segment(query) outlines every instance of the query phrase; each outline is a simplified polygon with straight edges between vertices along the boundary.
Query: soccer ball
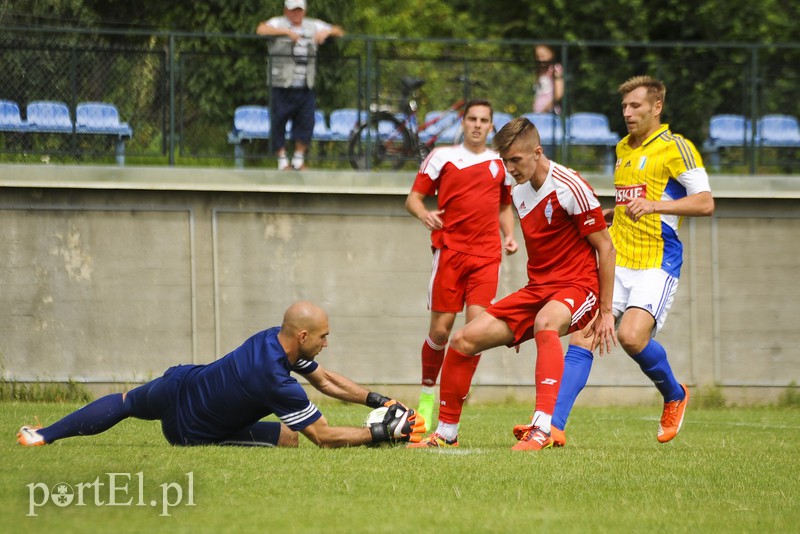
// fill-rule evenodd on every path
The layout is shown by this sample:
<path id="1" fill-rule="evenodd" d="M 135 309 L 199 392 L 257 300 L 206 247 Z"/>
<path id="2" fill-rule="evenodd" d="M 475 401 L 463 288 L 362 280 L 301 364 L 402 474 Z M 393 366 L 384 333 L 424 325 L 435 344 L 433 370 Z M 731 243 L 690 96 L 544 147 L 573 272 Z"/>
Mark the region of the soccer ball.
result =
<path id="1" fill-rule="evenodd" d="M 366 417 L 363 424 L 364 427 L 368 427 L 372 424 L 382 422 L 389 408 L 382 406 L 371 411 Z"/>
<path id="2" fill-rule="evenodd" d="M 380 407 L 371 411 L 366 417 L 363 424 L 364 427 L 369 427 L 371 424 L 384 422 L 383 420 L 388 410 L 388 407 Z M 373 443 L 368 445 L 368 447 L 392 447 L 398 444 L 390 442 L 383 442 L 381 443 Z"/>

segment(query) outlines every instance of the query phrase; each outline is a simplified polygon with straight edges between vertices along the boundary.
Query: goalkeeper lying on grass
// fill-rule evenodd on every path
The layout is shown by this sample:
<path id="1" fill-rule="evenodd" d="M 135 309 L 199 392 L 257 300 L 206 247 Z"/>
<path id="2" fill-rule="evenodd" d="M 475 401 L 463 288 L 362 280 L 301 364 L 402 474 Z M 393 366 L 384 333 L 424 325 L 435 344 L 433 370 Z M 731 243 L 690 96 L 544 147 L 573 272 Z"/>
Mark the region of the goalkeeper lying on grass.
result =
<path id="1" fill-rule="evenodd" d="M 198 445 L 205 444 L 297 447 L 299 431 L 318 446 L 329 448 L 387 442 L 418 442 L 425 430 L 425 421 L 412 410 L 394 400 L 366 389 L 343 376 L 323 368 L 313 360 L 326 345 L 329 330 L 327 313 L 311 302 L 301 301 L 290 306 L 285 312 L 282 325 L 257 333 L 228 355 L 208 365 L 181 365 L 170 368 L 160 377 L 125 393 L 104 396 L 47 427 L 22 426 L 18 434 L 18 443 L 27 446 L 45 445 L 64 438 L 102 433 L 128 417 L 161 421 L 164 436 L 173 445 Z M 329 426 L 324 416 L 310 400 L 302 386 L 289 374 L 293 371 L 300 373 L 319 391 L 330 397 L 375 408 L 387 405 L 389 409 L 383 421 L 365 428 Z M 276 414 L 282 422 L 261 422 L 262 417 Z"/>

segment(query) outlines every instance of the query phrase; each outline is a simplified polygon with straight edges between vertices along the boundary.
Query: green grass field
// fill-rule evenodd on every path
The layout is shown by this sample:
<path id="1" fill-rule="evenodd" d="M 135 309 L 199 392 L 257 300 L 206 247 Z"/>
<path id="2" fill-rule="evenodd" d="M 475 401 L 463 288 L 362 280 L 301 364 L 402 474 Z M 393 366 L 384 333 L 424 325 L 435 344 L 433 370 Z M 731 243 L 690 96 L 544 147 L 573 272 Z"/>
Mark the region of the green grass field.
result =
<path id="1" fill-rule="evenodd" d="M 136 532 L 387 533 L 410 532 L 455 533 L 540 531 L 579 532 L 800 532 L 800 411 L 796 408 L 751 408 L 693 409 L 690 405 L 684 429 L 674 442 L 662 445 L 654 439 L 660 407 L 576 408 L 568 428 L 568 447 L 533 453 L 512 453 L 511 427 L 525 420 L 529 407 L 519 404 L 467 406 L 462 424 L 459 449 L 444 452 L 395 448 L 319 450 L 302 437 L 299 450 L 219 447 L 178 448 L 169 446 L 161 437 L 159 423 L 127 420 L 103 435 L 66 440 L 47 447 L 26 449 L 15 444 L 14 434 L 20 425 L 33 422 L 35 415 L 47 425 L 78 405 L 4 402 L 0 414 L 5 435 L 2 441 L 3 468 L 0 483 L 0 521 L 6 532 Z M 332 425 L 359 425 L 368 408 L 336 403 L 320 405 Z M 74 500 L 67 506 L 57 506 L 55 485 L 69 483 Z M 77 506 L 78 488 L 82 484 L 83 506 Z"/>

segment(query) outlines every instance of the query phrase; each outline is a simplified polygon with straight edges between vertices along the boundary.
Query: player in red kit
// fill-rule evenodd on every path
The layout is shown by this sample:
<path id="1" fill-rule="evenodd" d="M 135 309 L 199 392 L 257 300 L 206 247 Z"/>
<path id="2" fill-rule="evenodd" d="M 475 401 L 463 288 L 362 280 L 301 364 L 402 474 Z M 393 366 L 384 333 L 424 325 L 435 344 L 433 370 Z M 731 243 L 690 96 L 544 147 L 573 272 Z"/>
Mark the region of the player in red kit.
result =
<path id="1" fill-rule="evenodd" d="M 550 424 L 563 372 L 564 356 L 559 337 L 586 327 L 594 319 L 590 330 L 601 353 L 617 343 L 611 309 L 614 274 L 615 252 L 598 199 L 589 185 L 575 172 L 546 158 L 535 126 L 527 118 L 517 118 L 505 125 L 495 137 L 493 143 L 516 184 L 512 192 L 513 201 L 519 216 L 528 256 L 528 285 L 492 305 L 453 335 L 442 368 L 439 422 L 437 430 L 421 442 L 408 446 L 415 448 L 457 446 L 458 425 L 471 378 L 470 361 L 483 350 L 504 345 L 512 347 L 535 338 L 537 353 L 535 376 L 536 384 L 536 406 L 532 422 L 512 450 L 539 450 L 552 446 Z"/>
<path id="2" fill-rule="evenodd" d="M 499 155 L 486 147 L 487 137 L 492 128 L 492 108 L 487 100 L 474 100 L 466 103 L 462 124 L 464 139 L 463 144 L 436 148 L 422 164 L 406 201 L 406 209 L 430 231 L 433 254 L 432 272 L 428 290 L 428 307 L 431 312 L 429 331 L 421 349 L 422 371 L 422 386 L 418 412 L 431 420 L 434 406 L 434 389 L 443 362 L 446 346 L 457 315 L 466 306 L 466 323 L 478 316 L 496 297 L 502 250 L 512 255 L 518 248 L 513 236 L 514 220 L 510 191 L 512 183 L 506 172 Z M 429 211 L 424 203 L 425 198 L 437 196 L 437 208 Z M 479 358 L 473 358 L 472 373 L 477 365 Z"/>

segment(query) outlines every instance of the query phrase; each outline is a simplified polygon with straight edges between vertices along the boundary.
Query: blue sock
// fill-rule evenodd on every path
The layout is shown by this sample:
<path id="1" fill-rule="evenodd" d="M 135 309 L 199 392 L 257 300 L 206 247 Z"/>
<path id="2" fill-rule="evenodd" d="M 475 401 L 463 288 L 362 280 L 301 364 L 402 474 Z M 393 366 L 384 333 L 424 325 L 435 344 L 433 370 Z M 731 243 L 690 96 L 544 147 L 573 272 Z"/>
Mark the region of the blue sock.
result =
<path id="1" fill-rule="evenodd" d="M 665 349 L 655 339 L 651 339 L 643 351 L 632 358 L 640 367 L 646 376 L 651 380 L 662 395 L 665 403 L 671 401 L 683 399 L 685 395 L 684 391 L 680 384 L 676 379 L 670 367 Z"/>
<path id="2" fill-rule="evenodd" d="M 551 425 L 561 430 L 565 429 L 569 414 L 579 394 L 586 385 L 593 362 L 593 355 L 590 350 L 570 344 L 565 355 L 564 370 Z"/>
<path id="3" fill-rule="evenodd" d="M 82 435 L 94 435 L 107 430 L 129 416 L 130 412 L 122 398 L 122 394 L 117 393 L 105 396 L 98 399 L 70 414 L 53 424 L 38 431 L 47 443 L 51 443 L 59 439 Z"/>

